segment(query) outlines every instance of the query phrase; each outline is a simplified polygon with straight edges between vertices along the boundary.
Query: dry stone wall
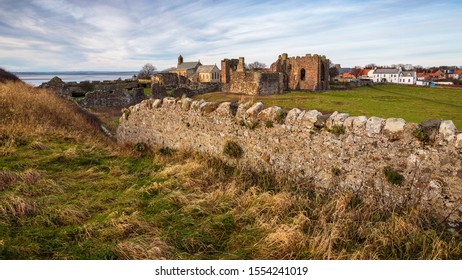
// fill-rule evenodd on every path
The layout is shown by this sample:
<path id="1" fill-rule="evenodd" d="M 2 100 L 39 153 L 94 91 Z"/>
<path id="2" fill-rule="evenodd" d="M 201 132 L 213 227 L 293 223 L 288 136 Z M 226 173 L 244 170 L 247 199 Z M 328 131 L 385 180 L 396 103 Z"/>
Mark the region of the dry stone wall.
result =
<path id="1" fill-rule="evenodd" d="M 261 103 L 250 104 L 221 103 L 182 99 L 165 98 L 161 100 L 146 100 L 126 110 L 120 120 L 117 136 L 119 143 L 134 143 L 143 142 L 153 145 L 197 151 L 220 158 L 227 162 L 257 170 L 265 170 L 295 182 L 302 182 L 321 188 L 349 188 L 366 198 L 376 199 L 375 203 L 405 203 L 411 199 L 434 208 L 444 217 L 449 225 L 460 230 L 462 223 L 462 134 L 458 132 L 451 121 L 438 122 L 423 126 L 396 118 L 384 119 L 376 117 L 355 116 L 336 112 L 326 116 L 317 111 L 293 109 L 283 118 L 282 109 L 278 107 L 265 108 Z M 242 158 L 232 158 L 223 153 L 224 147 L 230 140 L 242 147 Z M 401 183 L 392 183 L 387 179 L 384 171 L 386 167 L 404 176 Z M 418 137 L 426 129 L 430 138 Z"/>
<path id="2" fill-rule="evenodd" d="M 85 98 L 79 100 L 79 104 L 83 107 L 89 108 L 108 107 L 124 107 L 136 104 L 147 98 L 145 94 L 143 88 L 135 88 L 130 91 L 123 89 L 115 90 L 114 92 L 102 91 L 93 91 L 85 93 Z"/>

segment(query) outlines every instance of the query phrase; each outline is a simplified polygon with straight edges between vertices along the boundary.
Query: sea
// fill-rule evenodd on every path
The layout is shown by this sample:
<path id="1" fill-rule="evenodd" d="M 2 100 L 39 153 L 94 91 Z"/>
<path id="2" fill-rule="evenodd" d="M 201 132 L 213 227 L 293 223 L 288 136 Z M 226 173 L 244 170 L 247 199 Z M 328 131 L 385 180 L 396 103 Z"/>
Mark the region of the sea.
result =
<path id="1" fill-rule="evenodd" d="M 84 71 L 76 71 L 74 72 L 14 72 L 15 75 L 23 81 L 33 86 L 38 86 L 45 82 L 47 82 L 54 77 L 57 76 L 65 82 L 97 81 L 114 80 L 120 79 L 124 80 L 133 78 L 133 75 L 139 73 L 135 71 L 131 72 L 106 72 Z"/>

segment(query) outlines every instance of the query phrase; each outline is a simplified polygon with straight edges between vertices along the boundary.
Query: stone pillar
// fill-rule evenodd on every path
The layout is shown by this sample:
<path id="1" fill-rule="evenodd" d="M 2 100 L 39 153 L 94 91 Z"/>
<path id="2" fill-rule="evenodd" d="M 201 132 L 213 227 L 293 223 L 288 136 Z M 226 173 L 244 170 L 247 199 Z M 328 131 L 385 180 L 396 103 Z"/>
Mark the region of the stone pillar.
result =
<path id="1" fill-rule="evenodd" d="M 230 79 L 230 63 L 228 59 L 223 59 L 221 62 L 221 73 L 220 71 L 221 79 L 221 83 L 226 84 L 228 84 Z"/>
<path id="2" fill-rule="evenodd" d="M 245 66 L 244 57 L 239 57 L 239 62 L 237 68 L 237 70 L 235 71 L 240 72 L 244 72 L 245 70 Z"/>

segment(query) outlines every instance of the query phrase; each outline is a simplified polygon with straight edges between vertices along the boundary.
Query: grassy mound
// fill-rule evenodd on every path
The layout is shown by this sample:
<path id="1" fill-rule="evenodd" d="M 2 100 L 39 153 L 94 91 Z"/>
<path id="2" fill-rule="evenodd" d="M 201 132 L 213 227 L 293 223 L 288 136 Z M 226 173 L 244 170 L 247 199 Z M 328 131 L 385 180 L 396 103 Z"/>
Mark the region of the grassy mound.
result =
<path id="1" fill-rule="evenodd" d="M 388 205 L 370 205 L 348 191 L 317 192 L 308 185 L 301 186 L 284 183 L 267 174 L 229 166 L 218 160 L 193 153 L 164 148 L 158 150 L 139 144 L 132 147 L 118 147 L 104 137 L 95 121 L 70 103 L 38 90 L 12 83 L 1 88 L 0 103 L 2 118 L 0 129 L 8 138 L 0 142 L 0 148 L 4 151 L 0 156 L 0 259 L 461 259 L 462 246 L 459 240 L 446 231 L 433 214 L 414 205 L 403 207 Z"/>
<path id="2" fill-rule="evenodd" d="M 7 83 L 5 82 L 11 81 L 15 82 L 16 81 L 20 81 L 20 79 L 15 75 L 1 68 L 0 69 L 0 84 L 3 83 Z"/>

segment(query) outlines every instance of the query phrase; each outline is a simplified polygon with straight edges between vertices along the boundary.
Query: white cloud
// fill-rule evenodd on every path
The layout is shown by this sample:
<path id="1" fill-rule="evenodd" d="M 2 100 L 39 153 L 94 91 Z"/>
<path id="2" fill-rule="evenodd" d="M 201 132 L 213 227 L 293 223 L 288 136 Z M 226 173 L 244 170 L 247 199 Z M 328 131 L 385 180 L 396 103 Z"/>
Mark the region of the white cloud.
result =
<path id="1" fill-rule="evenodd" d="M 419 1 L 308 1 L 295 0 L 283 1 L 147 1 L 66 1 L 36 0 L 30 3 L 19 0 L 14 3 L 0 3 L 0 65 L 14 65 L 14 58 L 17 57 L 17 68 L 23 70 L 53 69 L 58 70 L 135 70 L 148 61 L 162 69 L 175 65 L 177 55 L 181 53 L 188 60 L 200 60 L 204 63 L 219 64 L 221 59 L 244 56 L 248 62 L 258 60 L 270 65 L 282 51 L 294 56 L 315 53 L 324 54 L 335 62 L 346 66 L 363 65 L 372 62 L 383 64 L 406 62 L 425 65 L 448 64 L 462 64 L 462 57 L 460 49 L 462 34 L 457 24 L 462 5 L 456 2 L 434 3 L 423 3 Z"/>

